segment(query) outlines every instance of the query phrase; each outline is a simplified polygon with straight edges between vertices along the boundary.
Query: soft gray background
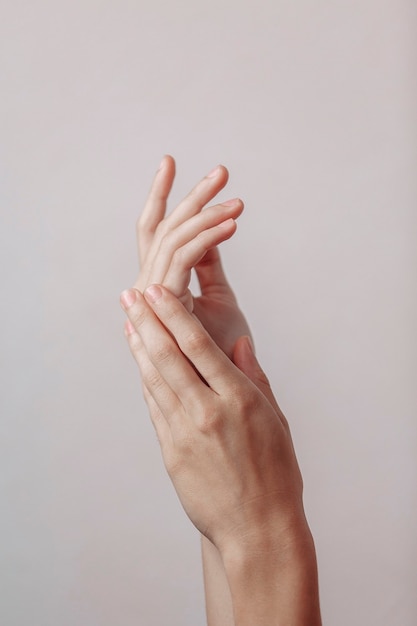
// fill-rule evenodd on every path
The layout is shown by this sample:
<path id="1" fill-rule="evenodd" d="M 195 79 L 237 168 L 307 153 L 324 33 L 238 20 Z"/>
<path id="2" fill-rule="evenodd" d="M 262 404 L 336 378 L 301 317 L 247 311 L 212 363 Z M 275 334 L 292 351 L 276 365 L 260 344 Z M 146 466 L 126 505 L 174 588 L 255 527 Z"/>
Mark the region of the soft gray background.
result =
<path id="1" fill-rule="evenodd" d="M 241 196 L 247 205 L 235 239 L 224 246 L 225 264 L 256 336 L 257 350 L 290 422 L 305 479 L 307 511 L 318 549 L 324 622 L 330 625 L 415 626 L 417 618 L 416 262 L 416 5 L 413 0 L 307 1 L 272 0 L 259 2 L 168 0 L 17 0 L 0 3 L 1 213 L 0 251 L 2 272 L 1 409 L 0 623 L 5 626 L 195 626 L 204 622 L 198 538 L 179 505 L 161 463 L 158 446 L 141 397 L 136 370 L 124 341 L 118 295 L 136 279 L 134 223 L 162 154 L 169 152 L 177 156 L 178 174 L 172 205 L 219 161 L 231 170 L 231 184 L 221 197 Z"/>

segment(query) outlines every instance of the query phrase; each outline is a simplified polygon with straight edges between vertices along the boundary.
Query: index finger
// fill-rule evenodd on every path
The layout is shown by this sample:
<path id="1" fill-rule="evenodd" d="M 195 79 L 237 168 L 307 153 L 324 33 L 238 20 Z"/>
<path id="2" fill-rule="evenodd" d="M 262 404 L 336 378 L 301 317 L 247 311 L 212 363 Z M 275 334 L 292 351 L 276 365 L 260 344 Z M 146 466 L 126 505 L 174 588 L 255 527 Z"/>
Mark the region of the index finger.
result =
<path id="1" fill-rule="evenodd" d="M 151 285 L 144 293 L 146 299 L 159 319 L 167 330 L 171 333 L 182 352 L 188 359 L 214 392 L 221 396 L 230 391 L 231 386 L 241 382 L 243 375 L 227 356 L 212 339 L 197 319 L 185 309 L 181 302 L 166 289 L 160 285 Z"/>

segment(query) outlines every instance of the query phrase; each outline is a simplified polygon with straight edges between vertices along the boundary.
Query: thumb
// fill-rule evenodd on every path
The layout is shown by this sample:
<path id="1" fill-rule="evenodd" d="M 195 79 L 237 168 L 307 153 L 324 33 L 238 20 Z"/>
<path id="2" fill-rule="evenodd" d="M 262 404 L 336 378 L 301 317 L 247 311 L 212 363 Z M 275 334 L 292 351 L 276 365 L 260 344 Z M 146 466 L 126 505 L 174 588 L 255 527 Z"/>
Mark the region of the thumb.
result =
<path id="1" fill-rule="evenodd" d="M 218 247 L 214 247 L 207 251 L 203 258 L 196 264 L 195 269 L 199 283 L 202 295 L 210 296 L 211 294 L 219 292 L 226 293 L 235 300 L 234 295 L 224 272 Z"/>
<path id="2" fill-rule="evenodd" d="M 252 342 L 249 336 L 242 336 L 236 341 L 233 352 L 233 362 L 257 387 L 269 401 L 282 417 L 282 413 L 273 394 L 269 381 L 265 373 L 256 358 Z"/>

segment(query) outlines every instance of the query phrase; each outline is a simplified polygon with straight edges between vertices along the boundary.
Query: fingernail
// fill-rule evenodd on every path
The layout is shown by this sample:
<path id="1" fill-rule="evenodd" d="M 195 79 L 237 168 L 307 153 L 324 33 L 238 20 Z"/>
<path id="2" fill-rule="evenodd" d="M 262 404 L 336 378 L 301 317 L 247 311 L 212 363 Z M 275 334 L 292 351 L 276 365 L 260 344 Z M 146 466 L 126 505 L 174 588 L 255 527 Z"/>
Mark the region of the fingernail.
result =
<path id="1" fill-rule="evenodd" d="M 239 198 L 234 198 L 222 203 L 223 205 L 228 206 L 232 206 L 236 204 L 239 202 Z"/>
<path id="2" fill-rule="evenodd" d="M 159 171 L 163 168 L 165 159 L 165 156 L 164 156 L 161 161 L 157 171 Z"/>
<path id="3" fill-rule="evenodd" d="M 212 178 L 216 176 L 219 171 L 220 167 L 219 165 L 217 166 L 207 174 L 207 178 Z"/>
<path id="4" fill-rule="evenodd" d="M 130 289 L 123 291 L 120 297 L 121 302 L 123 307 L 126 309 L 133 305 L 133 304 L 136 300 L 136 294 L 135 290 L 131 289 Z"/>
<path id="5" fill-rule="evenodd" d="M 218 229 L 219 228 L 229 229 L 232 225 L 233 224 L 235 224 L 235 220 L 232 218 L 230 218 L 226 220 L 217 225 Z"/>
<path id="6" fill-rule="evenodd" d="M 144 294 L 147 300 L 152 303 L 156 302 L 162 295 L 162 291 L 159 286 L 155 285 L 151 285 L 146 289 L 145 294 Z"/>

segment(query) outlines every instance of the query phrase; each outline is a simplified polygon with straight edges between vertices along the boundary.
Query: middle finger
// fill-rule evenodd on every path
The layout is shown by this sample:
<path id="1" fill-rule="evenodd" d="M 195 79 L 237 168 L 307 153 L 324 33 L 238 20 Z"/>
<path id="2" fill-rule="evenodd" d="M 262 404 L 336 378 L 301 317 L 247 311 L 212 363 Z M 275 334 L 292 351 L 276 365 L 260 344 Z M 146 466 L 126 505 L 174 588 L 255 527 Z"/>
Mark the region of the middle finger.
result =
<path id="1" fill-rule="evenodd" d="M 153 283 L 164 284 L 164 279 L 172 263 L 174 257 L 177 251 L 188 243 L 195 239 L 202 233 L 222 223 L 231 218 L 235 219 L 240 215 L 243 209 L 243 202 L 239 199 L 235 199 L 226 203 L 213 206 L 192 217 L 171 231 L 166 234 L 159 240 L 154 239 L 149 254 L 149 258 L 143 273 L 143 287 Z"/>
<path id="2" fill-rule="evenodd" d="M 149 391 L 168 421 L 182 414 L 181 404 L 187 412 L 201 409 L 201 400 L 210 397 L 212 393 L 199 376 L 188 360 L 181 351 L 172 336 L 159 320 L 142 295 L 136 290 L 129 290 L 121 295 L 122 306 L 139 337 L 153 367 L 152 374 L 144 382 Z"/>

